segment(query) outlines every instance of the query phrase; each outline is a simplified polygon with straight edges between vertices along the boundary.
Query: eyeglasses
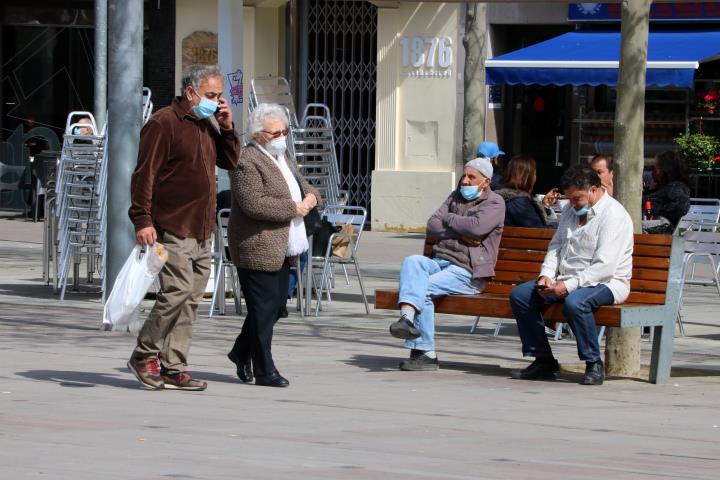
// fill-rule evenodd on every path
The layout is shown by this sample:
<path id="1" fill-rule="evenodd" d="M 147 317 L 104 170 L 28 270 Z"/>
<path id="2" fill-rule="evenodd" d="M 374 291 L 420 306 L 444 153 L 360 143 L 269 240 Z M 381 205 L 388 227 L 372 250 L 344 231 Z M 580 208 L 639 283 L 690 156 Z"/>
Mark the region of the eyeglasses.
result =
<path id="1" fill-rule="evenodd" d="M 277 138 L 281 136 L 287 136 L 290 130 L 286 129 L 282 129 L 284 130 L 280 130 L 272 132 L 264 130 L 262 130 L 262 132 L 270 136 L 271 140 Z"/>

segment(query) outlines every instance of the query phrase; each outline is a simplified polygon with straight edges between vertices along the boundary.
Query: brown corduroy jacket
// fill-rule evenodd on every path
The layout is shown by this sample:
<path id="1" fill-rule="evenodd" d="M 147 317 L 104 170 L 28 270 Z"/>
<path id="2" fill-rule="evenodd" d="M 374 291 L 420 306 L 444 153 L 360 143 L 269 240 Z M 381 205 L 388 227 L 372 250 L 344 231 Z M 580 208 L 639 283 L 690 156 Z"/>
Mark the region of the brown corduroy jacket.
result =
<path id="1" fill-rule="evenodd" d="M 276 271 L 281 268 L 287 252 L 290 222 L 296 215 L 296 204 L 281 172 L 271 159 L 251 143 L 242 149 L 237 168 L 230 173 L 232 196 L 232 208 L 228 226 L 228 242 L 233 263 L 240 268 L 263 271 Z M 300 180 L 304 194 L 313 193 L 319 202 L 321 197 L 318 191 L 299 175 L 293 160 L 287 160 L 290 168 Z"/>
<path id="2" fill-rule="evenodd" d="M 226 169 L 233 169 L 238 161 L 240 150 L 240 141 L 234 130 L 220 129 L 219 133 L 208 120 L 198 119 L 192 112 L 190 103 L 186 98 L 176 97 L 170 106 L 158 110 L 143 128 L 141 132 L 137 166 L 132 176 L 131 187 L 131 206 L 128 212 L 136 231 L 151 225 L 184 238 L 208 240 L 216 228 L 216 189 L 215 166 Z"/>

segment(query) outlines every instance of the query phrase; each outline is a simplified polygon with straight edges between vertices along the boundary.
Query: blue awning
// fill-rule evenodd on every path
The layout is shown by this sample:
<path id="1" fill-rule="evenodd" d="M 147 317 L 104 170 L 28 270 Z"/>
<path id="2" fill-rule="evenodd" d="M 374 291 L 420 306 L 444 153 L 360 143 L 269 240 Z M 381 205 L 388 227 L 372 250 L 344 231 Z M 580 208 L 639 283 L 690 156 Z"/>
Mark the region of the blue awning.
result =
<path id="1" fill-rule="evenodd" d="M 620 31 L 589 31 L 585 30 L 567 33 L 551 39 L 486 61 L 486 77 L 488 85 L 515 84 L 616 86 L 619 66 L 620 44 Z M 649 33 L 646 81 L 647 86 L 667 86 L 692 88 L 694 73 L 700 63 L 720 58 L 720 30 L 708 31 L 694 31 L 657 31 Z"/>

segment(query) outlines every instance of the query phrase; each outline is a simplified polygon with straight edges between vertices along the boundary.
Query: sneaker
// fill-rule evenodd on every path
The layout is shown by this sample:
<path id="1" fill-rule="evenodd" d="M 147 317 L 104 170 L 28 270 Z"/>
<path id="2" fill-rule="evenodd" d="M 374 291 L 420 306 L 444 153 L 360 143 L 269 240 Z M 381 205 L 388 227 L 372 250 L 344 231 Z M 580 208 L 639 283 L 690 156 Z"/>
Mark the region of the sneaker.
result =
<path id="1" fill-rule="evenodd" d="M 531 363 L 528 367 L 522 370 L 514 370 L 510 373 L 513 379 L 532 380 L 555 380 L 560 369 L 557 359 L 551 358 L 549 359 L 537 359 Z"/>
<path id="2" fill-rule="evenodd" d="M 409 340 L 417 338 L 421 336 L 421 333 L 407 317 L 403 315 L 400 319 L 390 325 L 389 329 L 392 336 L 400 339 Z"/>
<path id="3" fill-rule="evenodd" d="M 400 362 L 399 369 L 403 371 L 434 371 L 439 369 L 439 363 L 437 357 L 432 359 L 423 353 L 425 352 L 418 350 L 412 350 L 409 359 Z"/>
<path id="4" fill-rule="evenodd" d="M 604 380 L 604 366 L 603 361 L 599 360 L 595 362 L 586 362 L 586 368 L 585 373 L 582 380 L 581 380 L 580 384 L 585 385 L 602 385 Z"/>
<path id="5" fill-rule="evenodd" d="M 152 355 L 141 357 L 133 355 L 127 363 L 129 369 L 143 385 L 151 389 L 155 390 L 164 388 L 164 383 L 159 371 L 159 361 L 157 355 Z"/>
<path id="6" fill-rule="evenodd" d="M 162 374 L 162 378 L 164 381 L 165 389 L 185 390 L 192 391 L 204 391 L 207 387 L 207 383 L 193 378 L 189 372 L 184 371 L 174 374 Z"/>

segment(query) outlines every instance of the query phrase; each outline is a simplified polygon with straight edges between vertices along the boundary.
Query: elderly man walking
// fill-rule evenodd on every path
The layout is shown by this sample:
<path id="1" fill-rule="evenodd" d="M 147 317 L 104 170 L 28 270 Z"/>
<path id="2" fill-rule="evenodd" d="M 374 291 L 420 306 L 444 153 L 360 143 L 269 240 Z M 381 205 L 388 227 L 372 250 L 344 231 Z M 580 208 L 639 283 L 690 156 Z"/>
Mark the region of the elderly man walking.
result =
<path id="1" fill-rule="evenodd" d="M 238 164 L 240 141 L 234 129 L 232 112 L 226 100 L 221 97 L 224 87 L 223 75 L 217 66 L 191 66 L 183 74 L 181 96 L 174 99 L 171 105 L 157 111 L 146 124 L 141 133 L 137 167 L 132 176 L 130 217 L 135 227 L 137 244 L 150 246 L 157 241 L 166 245 L 169 258 L 159 277 L 161 288 L 154 306 L 138 335 L 137 344 L 127 365 L 143 385 L 151 389 L 205 390 L 206 383 L 196 379 L 186 370 L 188 353 L 191 345 L 193 323 L 208 280 L 211 262 L 210 238 L 216 226 L 215 217 L 216 188 L 215 167 L 233 169 Z"/>
<path id="2" fill-rule="evenodd" d="M 601 187 L 601 181 L 596 172 L 590 168 L 577 165 L 566 171 L 561 180 L 561 185 L 571 205 L 563 211 L 557 230 L 551 241 L 538 279 L 516 286 L 511 292 L 510 301 L 522 342 L 522 355 L 536 358 L 526 369 L 511 372 L 513 378 L 530 380 L 543 379 L 554 379 L 559 371 L 559 364 L 553 356 L 544 328 L 543 310 L 551 303 L 564 302 L 563 313 L 576 338 L 579 358 L 586 362 L 586 371 L 580 383 L 587 385 L 601 385 L 604 379 L 604 366 L 601 359 L 593 311 L 603 305 L 625 302 L 629 294 L 632 269 L 633 225 L 627 210 Z"/>
<path id="3" fill-rule="evenodd" d="M 427 225 L 427 234 L 438 239 L 433 249 L 433 259 L 420 255 L 413 255 L 405 258 L 400 271 L 399 294 L 400 318 L 390 326 L 390 335 L 405 340 L 405 347 L 410 349 L 410 358 L 401 362 L 399 368 L 404 371 L 426 371 L 438 369 L 438 361 L 434 346 L 434 307 L 433 298 L 450 294 L 474 294 L 482 292 L 489 278 L 493 276 L 496 263 L 505 214 L 505 204 L 501 197 L 488 188 L 494 171 L 488 158 L 480 157 L 465 163 L 463 175 L 458 186 L 431 217 Z"/>

